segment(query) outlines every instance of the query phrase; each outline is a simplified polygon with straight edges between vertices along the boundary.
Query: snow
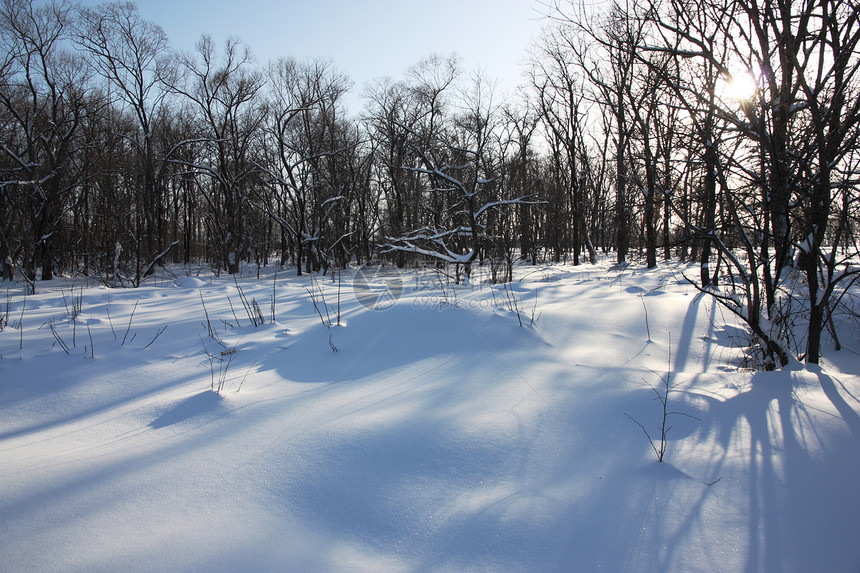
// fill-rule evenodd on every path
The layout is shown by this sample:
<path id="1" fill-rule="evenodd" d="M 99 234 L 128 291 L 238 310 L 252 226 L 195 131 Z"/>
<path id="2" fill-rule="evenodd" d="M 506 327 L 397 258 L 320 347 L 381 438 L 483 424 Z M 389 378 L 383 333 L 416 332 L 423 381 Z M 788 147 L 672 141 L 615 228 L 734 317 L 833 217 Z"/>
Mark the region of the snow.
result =
<path id="1" fill-rule="evenodd" d="M 860 372 L 856 331 L 841 336 L 845 351 L 826 353 L 822 365 L 759 374 L 737 370 L 743 330 L 711 300 L 685 283 L 678 268 L 611 267 L 608 262 L 595 266 L 519 267 L 512 285 L 487 285 L 476 266 L 471 285 L 440 285 L 437 275 L 383 269 L 363 288 L 385 289 L 394 278 L 404 285 L 397 304 L 374 310 L 355 300 L 346 270 L 339 284 L 321 276 L 290 277 L 285 269 L 248 270 L 240 280 L 174 268 L 177 276 L 152 278 L 139 289 L 111 289 L 67 279 L 37 284 L 37 294 L 24 297 L 22 284 L 1 283 L 9 292 L 0 304 L 9 319 L 0 337 L 0 565 L 2 571 L 597 571 L 851 571 L 860 568 L 856 534 L 860 519 L 856 480 L 860 466 Z M 645 436 L 628 415 L 659 439 L 661 405 L 654 394 L 668 370 L 672 387 L 667 454 L 658 464 Z M 253 328 L 237 289 L 261 307 L 266 323 Z M 223 374 L 226 384 L 221 395 L 209 390 Z M 201 296 L 212 327 L 221 344 L 209 337 Z M 276 323 L 270 320 L 274 284 Z M 308 291 L 317 293 L 318 315 Z"/>

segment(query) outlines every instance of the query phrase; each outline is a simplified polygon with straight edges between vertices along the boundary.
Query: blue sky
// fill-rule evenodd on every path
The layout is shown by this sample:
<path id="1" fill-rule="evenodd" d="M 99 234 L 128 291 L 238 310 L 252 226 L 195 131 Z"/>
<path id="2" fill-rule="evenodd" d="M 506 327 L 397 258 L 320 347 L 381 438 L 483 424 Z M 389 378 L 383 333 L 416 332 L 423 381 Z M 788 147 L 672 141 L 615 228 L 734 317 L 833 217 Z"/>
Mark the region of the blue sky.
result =
<path id="1" fill-rule="evenodd" d="M 512 91 L 520 80 L 521 63 L 526 57 L 528 47 L 546 22 L 541 17 L 541 4 L 535 0 L 434 0 L 429 2 L 404 0 L 245 0 L 138 0 L 142 16 L 162 26 L 176 48 L 191 50 L 202 33 L 209 33 L 219 44 L 229 35 L 237 35 L 249 45 L 261 64 L 283 55 L 299 58 L 328 57 L 355 82 L 351 100 L 355 103 L 362 88 L 368 81 L 385 76 L 400 79 L 409 66 L 433 52 L 443 54 L 458 53 L 465 72 L 481 68 L 489 77 L 499 79 L 501 88 Z M 96 4 L 95 0 L 85 0 L 84 4 Z"/>

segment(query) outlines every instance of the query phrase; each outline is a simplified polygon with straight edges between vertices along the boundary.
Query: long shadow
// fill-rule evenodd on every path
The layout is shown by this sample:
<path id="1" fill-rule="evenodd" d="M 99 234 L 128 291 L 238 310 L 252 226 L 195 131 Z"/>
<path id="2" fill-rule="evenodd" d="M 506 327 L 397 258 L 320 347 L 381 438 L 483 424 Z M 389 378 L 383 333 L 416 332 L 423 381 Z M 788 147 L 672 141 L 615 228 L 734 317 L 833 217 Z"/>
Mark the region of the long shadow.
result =
<path id="1" fill-rule="evenodd" d="M 93 404 L 89 404 L 75 412 L 56 417 L 44 419 L 27 425 L 0 432 L 0 441 L 29 435 L 61 427 L 106 413 L 128 404 L 154 396 L 172 387 L 178 387 L 195 376 L 190 375 L 180 379 L 170 378 L 156 384 L 135 386 L 131 392 L 125 391 L 119 392 L 116 398 L 111 399 Z M 56 379 L 46 383 L 46 388 L 40 399 L 47 400 L 50 394 L 67 391 L 63 376 Z M 80 384 L 90 381 L 85 377 L 73 377 Z"/>
<path id="2" fill-rule="evenodd" d="M 161 539 L 179 548 L 184 543 L 193 545 L 197 535 L 211 534 L 194 513 L 205 509 L 187 498 L 200 498 L 200 491 L 182 491 L 192 483 L 214 493 L 221 474 L 214 470 L 210 479 L 198 469 L 177 462 L 206 447 L 208 443 L 198 435 L 219 419 L 217 415 L 201 420 L 200 413 L 213 411 L 210 398 L 198 394 L 169 410 L 147 427 L 142 427 L 130 441 L 118 436 L 85 452 L 78 459 L 62 457 L 54 461 L 45 460 L 46 478 L 38 470 L 21 480 L 21 492 L 0 502 L 0 552 L 8 564 L 43 563 L 46 570 L 93 570 L 81 564 L 105 554 L 129 560 L 137 552 L 141 553 L 129 567 L 163 569 L 151 564 L 172 561 L 171 570 L 188 570 L 189 554 L 180 559 L 186 566 L 176 565 L 176 555 L 160 554 L 164 549 L 147 544 L 152 538 L 149 530 L 160 527 L 158 523 L 144 521 L 151 515 L 148 506 L 154 502 L 153 491 L 165 500 L 175 499 L 176 503 L 171 507 L 163 501 L 167 521 L 182 516 L 189 518 L 176 540 Z M 99 531 L 99 537 L 117 544 L 102 551 L 78 552 L 74 547 L 102 526 L 104 514 L 118 511 L 141 516 L 142 521 L 131 525 L 125 518 L 117 517 L 114 530 Z M 187 415 L 195 412 L 198 417 L 184 429 L 173 431 L 172 438 L 151 447 L 155 442 L 145 434 L 190 419 Z M 55 479 L 52 463 L 64 465 L 63 479 Z M 108 571 L 118 566 L 110 562 L 97 570 Z M 236 495 L 228 491 L 219 491 L 220 495 Z M 139 539 L 134 532 L 142 533 Z"/>
<path id="3" fill-rule="evenodd" d="M 832 377 L 824 373 L 819 369 L 817 372 L 817 376 L 822 389 L 825 394 L 839 413 L 845 423 L 848 427 L 855 438 L 860 439 L 860 416 L 845 400 L 840 394 Z"/>
<path id="4" fill-rule="evenodd" d="M 411 564 L 409 571 L 481 569 L 506 571 L 635 570 L 664 570 L 674 557 L 671 552 L 652 553 L 662 531 L 683 537 L 688 534 L 670 525 L 677 505 L 655 504 L 654 497 L 672 496 L 676 488 L 696 500 L 684 508 L 687 522 L 695 522 L 708 494 L 707 486 L 670 465 L 639 461 L 647 447 L 633 425 L 615 415 L 644 406 L 651 413 L 652 395 L 647 386 L 631 392 L 619 382 L 639 373 L 615 368 L 585 367 L 556 373 L 554 381 L 543 379 L 539 388 L 563 388 L 585 383 L 594 390 L 586 395 L 574 388 L 566 393 L 536 395 L 530 367 L 540 367 L 539 351 L 527 358 L 521 352 L 508 359 L 514 370 L 507 383 L 481 379 L 481 365 L 472 364 L 447 386 L 435 384 L 425 390 L 413 413 L 351 436 L 343 431 L 330 432 L 323 449 L 314 454 L 336 462 L 283 482 L 272 496 L 298 508 L 300 519 L 334 535 L 354 539 L 381 553 L 395 552 Z M 472 425 L 464 411 L 480 416 L 495 408 L 509 409 L 517 425 Z M 366 409 L 397 408 L 399 404 L 379 400 Z M 619 434 L 609 449 L 605 448 L 607 432 Z M 528 399 L 533 404 L 520 413 L 513 406 Z M 642 527 L 647 527 L 647 542 L 639 543 Z"/>
<path id="5" fill-rule="evenodd" d="M 858 511 L 860 504 L 851 493 L 855 488 L 850 477 L 860 470 L 857 442 L 860 419 L 841 399 L 828 376 L 819 375 L 823 387 L 853 433 L 851 440 L 834 435 L 831 428 L 821 426 L 797 397 L 796 388 L 806 383 L 792 373 L 755 373 L 750 389 L 724 401 L 703 396 L 709 403 L 707 419 L 713 424 L 702 432 L 701 438 L 705 441 L 714 436 L 724 452 L 735 451 L 748 452 L 747 471 L 749 498 L 746 503 L 748 539 L 745 572 L 763 572 L 860 570 L 860 552 L 853 562 L 846 563 L 846 547 L 854 546 L 851 537 L 860 522 Z"/>
<path id="6" fill-rule="evenodd" d="M 795 443 L 792 426 L 775 428 L 770 414 L 773 402 L 777 402 L 781 411 L 792 401 L 791 381 L 785 377 L 760 373 L 753 376 L 750 390 L 738 394 L 724 401 L 710 399 L 709 418 L 715 426 L 709 429 L 716 433 L 718 443 L 725 452 L 739 449 L 748 453 L 749 498 L 747 502 L 747 552 L 745 571 L 780 572 L 795 561 L 790 549 L 782 546 L 783 522 L 780 509 L 784 498 L 774 459 L 783 449 L 782 443 L 775 443 L 774 435 L 781 429 L 787 443 Z M 794 450 L 791 455 L 800 455 L 800 450 Z"/>
<path id="7" fill-rule="evenodd" d="M 691 346 L 694 333 L 696 330 L 696 323 L 699 307 L 699 303 L 705 294 L 700 292 L 691 300 L 686 313 L 679 338 L 674 346 L 677 348 L 674 367 L 675 372 L 681 372 L 685 370 L 689 356 L 689 350 Z"/>
<path id="8" fill-rule="evenodd" d="M 405 301 L 386 310 L 363 312 L 351 320 L 345 328 L 337 326 L 327 328 L 320 324 L 297 335 L 283 335 L 279 341 L 280 350 L 268 354 L 260 364 L 262 370 L 275 369 L 282 378 L 299 382 L 328 382 L 360 379 L 393 369 L 405 367 L 440 355 L 457 355 L 465 349 L 476 351 L 476 361 L 485 350 L 509 348 L 529 335 L 527 330 L 518 327 L 516 321 L 484 312 L 476 312 L 468 308 L 417 308 Z"/>

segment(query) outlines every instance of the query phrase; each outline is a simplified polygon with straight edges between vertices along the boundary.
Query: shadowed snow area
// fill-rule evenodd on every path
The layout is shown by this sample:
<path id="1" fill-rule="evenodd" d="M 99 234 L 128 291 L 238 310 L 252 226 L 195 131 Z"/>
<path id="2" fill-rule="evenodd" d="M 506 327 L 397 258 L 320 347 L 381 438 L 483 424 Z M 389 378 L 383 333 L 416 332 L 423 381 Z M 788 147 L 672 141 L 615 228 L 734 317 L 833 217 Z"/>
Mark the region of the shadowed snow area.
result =
<path id="1" fill-rule="evenodd" d="M 37 294 L 26 298 L 9 282 L 10 323 L 0 334 L 0 570 L 5 571 L 531 571 L 860 571 L 860 507 L 855 485 L 860 465 L 860 339 L 846 332 L 840 354 L 827 349 L 822 366 L 762 374 L 738 371 L 745 331 L 683 281 L 680 268 L 598 267 L 518 267 L 517 280 L 509 286 L 483 284 L 477 271 L 471 286 L 449 284 L 434 275 L 404 274 L 402 297 L 386 310 L 368 310 L 353 297 L 347 270 L 341 279 L 263 273 L 262 279 L 191 276 L 158 280 L 136 290 L 112 290 L 69 280 L 37 285 Z M 670 377 L 668 444 L 663 464 L 657 461 L 643 427 L 658 441 L 662 409 L 655 393 Z M 71 292 L 81 294 L 81 309 L 68 308 Z"/>

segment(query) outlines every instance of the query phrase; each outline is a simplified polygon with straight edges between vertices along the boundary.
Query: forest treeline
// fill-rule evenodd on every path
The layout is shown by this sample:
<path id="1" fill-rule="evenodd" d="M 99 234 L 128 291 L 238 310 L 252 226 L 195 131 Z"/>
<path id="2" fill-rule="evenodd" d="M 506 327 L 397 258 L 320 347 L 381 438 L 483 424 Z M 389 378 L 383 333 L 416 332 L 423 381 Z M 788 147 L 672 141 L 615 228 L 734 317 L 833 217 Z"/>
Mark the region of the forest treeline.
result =
<path id="1" fill-rule="evenodd" d="M 351 80 L 330 61 L 282 59 L 261 65 L 239 39 L 217 43 L 204 34 L 192 52 L 174 51 L 159 24 L 142 19 L 134 2 L 111 2 L 88 9 L 69 1 L 0 0 L 0 258 L 5 279 L 24 280 L 30 290 L 59 273 L 97 276 L 110 285 L 136 286 L 159 264 L 203 261 L 219 272 L 236 273 L 242 263 L 294 265 L 298 273 L 383 261 L 401 266 L 431 261 L 467 274 L 473 264 L 489 264 L 493 280 L 509 281 L 515 260 L 583 262 L 610 251 L 620 264 L 639 257 L 650 267 L 674 258 L 701 263 L 696 283 L 747 324 L 766 367 L 785 365 L 794 357 L 817 363 L 825 330 L 839 343 L 832 316 L 857 277 L 860 107 L 860 26 L 854 0 L 753 1 L 618 0 L 599 13 L 572 4 L 546 3 L 547 25 L 523 66 L 524 88 L 504 98 L 487 77 L 462 71 L 455 56 L 429 55 L 398 79 L 381 79 L 363 88 L 364 109 L 357 114 L 344 109 Z"/>

